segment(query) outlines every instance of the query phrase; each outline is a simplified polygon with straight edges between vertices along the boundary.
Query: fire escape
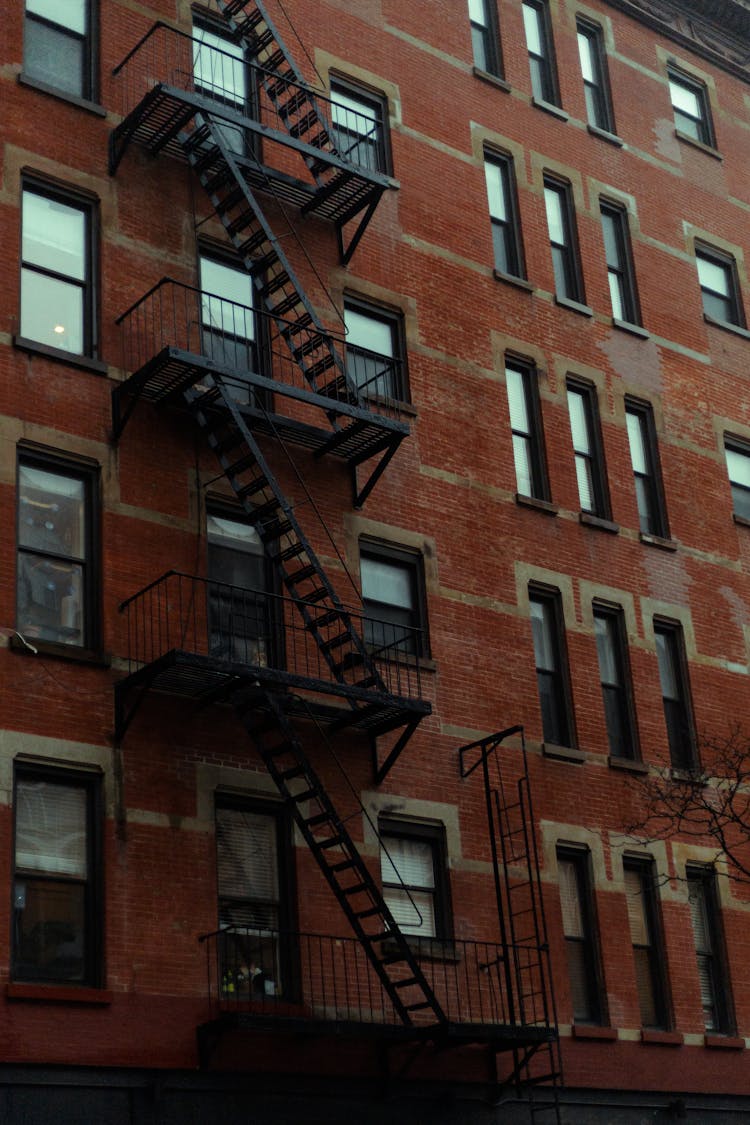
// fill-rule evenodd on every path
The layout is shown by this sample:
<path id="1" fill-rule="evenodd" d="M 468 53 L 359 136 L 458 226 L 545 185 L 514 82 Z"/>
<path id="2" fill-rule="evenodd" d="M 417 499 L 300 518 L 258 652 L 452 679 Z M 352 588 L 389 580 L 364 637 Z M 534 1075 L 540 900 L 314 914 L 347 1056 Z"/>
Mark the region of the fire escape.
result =
<path id="1" fill-rule="evenodd" d="M 247 353 L 240 369 L 212 344 L 217 332 L 206 316 L 217 296 L 164 277 L 120 317 L 128 378 L 113 392 L 113 427 L 119 439 L 140 401 L 182 408 L 196 423 L 277 574 L 279 593 L 240 590 L 171 570 L 122 604 L 128 622 L 129 672 L 115 687 L 116 735 L 121 740 L 148 692 L 166 692 L 200 705 L 231 702 L 349 924 L 353 939 L 297 938 L 298 947 L 317 941 L 315 980 L 330 979 L 326 990 L 282 1009 L 291 1027 L 375 1025 L 399 1042 L 481 1043 L 492 1056 L 512 1051 L 511 1084 L 536 1083 L 518 1050 L 532 1055 L 557 1034 L 539 1004 L 513 1005 L 514 985 L 504 974 L 509 950 L 501 943 L 465 943 L 454 970 L 440 972 L 405 938 L 304 748 L 299 719 L 328 739 L 349 730 L 371 740 L 375 780 L 382 781 L 431 707 L 422 695 L 414 638 L 405 630 L 395 641 L 376 645 L 361 610 L 344 604 L 334 589 L 266 455 L 270 447 L 283 459 L 292 445 L 352 467 L 355 505 L 362 505 L 409 430 L 394 400 L 380 395 L 385 359 L 364 381 L 347 361 L 340 335 L 324 322 L 291 263 L 305 254 L 290 224 L 278 219 L 293 209 L 296 223 L 309 217 L 334 224 L 343 262 L 349 260 L 390 180 L 361 155 L 372 150 L 367 142 L 345 152 L 347 137 L 367 141 L 370 119 L 336 125 L 336 107 L 306 83 L 261 0 L 217 0 L 230 42 L 240 48 L 252 92 L 252 112 L 225 95 L 238 57 L 211 45 L 211 78 L 197 61 L 206 44 L 162 23 L 155 24 L 116 68 L 122 119 L 111 136 L 110 169 L 114 175 L 132 144 L 188 162 L 253 284 L 252 310 L 221 297 L 221 331 L 237 339 L 236 325 L 253 316 L 263 343 Z M 224 933 L 209 936 L 216 1016 L 200 1036 L 205 1061 L 229 1016 L 259 1026 L 272 1008 L 277 1027 L 282 1010 L 275 997 L 240 1004 L 235 980 L 229 989 Z M 332 942 L 350 958 L 345 982 L 332 980 L 341 970 L 325 969 Z"/>

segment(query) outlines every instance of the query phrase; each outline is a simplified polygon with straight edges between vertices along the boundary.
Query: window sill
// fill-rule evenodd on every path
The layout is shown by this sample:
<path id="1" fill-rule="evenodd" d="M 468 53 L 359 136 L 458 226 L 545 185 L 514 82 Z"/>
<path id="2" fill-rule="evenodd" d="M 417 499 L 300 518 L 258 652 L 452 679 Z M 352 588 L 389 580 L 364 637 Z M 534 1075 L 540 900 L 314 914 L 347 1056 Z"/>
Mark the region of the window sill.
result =
<path id="1" fill-rule="evenodd" d="M 527 291 L 533 293 L 535 286 L 526 279 L 513 275 L 508 274 L 493 268 L 493 277 L 499 281 Z"/>
<path id="2" fill-rule="evenodd" d="M 732 519 L 737 525 L 746 527 L 750 527 L 750 518 L 745 517 L 740 515 L 736 513 L 733 513 Z"/>
<path id="3" fill-rule="evenodd" d="M 20 350 L 45 357 L 55 361 L 60 361 L 74 367 L 90 371 L 97 374 L 105 375 L 109 372 L 107 365 L 101 361 L 93 358 L 68 352 L 36 342 L 20 336 L 14 336 L 12 341 L 14 346 Z"/>
<path id="4" fill-rule="evenodd" d="M 703 775 L 697 766 L 693 768 L 672 766 L 670 769 L 669 774 L 670 779 L 677 782 L 690 784 L 695 786 L 704 787 L 705 783 Z"/>
<path id="5" fill-rule="evenodd" d="M 47 641 L 32 637 L 23 637 L 19 632 L 13 632 L 8 639 L 8 647 L 14 652 L 31 657 L 37 656 L 58 658 L 80 664 L 87 664 L 107 668 L 111 666 L 111 655 L 97 651 Z"/>
<path id="6" fill-rule="evenodd" d="M 648 765 L 639 760 L 609 755 L 607 761 L 610 768 L 622 770 L 628 772 L 642 774 L 647 774 L 649 769 Z"/>
<path id="7" fill-rule="evenodd" d="M 744 1050 L 746 1045 L 744 1038 L 735 1036 L 723 1035 L 715 1033 L 707 1033 L 704 1037 L 704 1043 L 705 1047 L 712 1049 Z"/>
<path id="8" fill-rule="evenodd" d="M 506 92 L 511 92 L 511 86 L 505 79 L 498 75 L 493 74 L 475 65 L 472 69 L 474 74 L 478 79 Z"/>
<path id="9" fill-rule="evenodd" d="M 614 327 L 644 339 L 650 339 L 650 333 L 640 325 L 613 317 L 612 322 Z"/>
<path id="10" fill-rule="evenodd" d="M 582 303 L 563 296 L 555 294 L 554 299 L 556 304 L 560 306 L 576 313 L 590 318 L 593 317 L 593 311 L 591 307 Z"/>
<path id="11" fill-rule="evenodd" d="M 605 518 L 596 515 L 592 513 L 582 511 L 579 514 L 579 521 L 581 524 L 602 530 L 611 534 L 618 534 L 620 529 L 619 524 Z"/>
<path id="12" fill-rule="evenodd" d="M 107 116 L 107 110 L 101 105 L 88 99 L 83 98 L 49 85 L 22 72 L 18 75 L 17 80 L 19 84 L 28 87 L 66 102 L 94 115 L 103 118 Z"/>
<path id="13" fill-rule="evenodd" d="M 415 406 L 410 402 L 381 395 L 366 395 L 365 397 L 367 402 L 376 406 L 384 407 L 395 412 L 413 417 L 418 417 L 418 412 Z"/>
<path id="14" fill-rule="evenodd" d="M 532 96 L 531 101 L 532 105 L 554 116 L 563 121 L 568 121 L 570 115 L 559 106 L 544 100 Z"/>
<path id="15" fill-rule="evenodd" d="M 673 552 L 677 551 L 678 543 L 674 539 L 661 537 L 643 532 L 639 532 L 639 537 L 641 542 L 647 545 Z"/>
<path id="16" fill-rule="evenodd" d="M 642 1029 L 641 1034 L 641 1041 L 646 1044 L 652 1044 L 672 1046 L 681 1046 L 684 1042 L 684 1037 L 682 1033 L 675 1031 L 670 1031 L 654 1029 Z"/>
<path id="17" fill-rule="evenodd" d="M 675 133 L 678 140 L 695 148 L 720 161 L 723 161 L 723 155 L 714 147 L 704 143 L 676 128 Z"/>
<path id="18" fill-rule="evenodd" d="M 516 492 L 515 497 L 515 502 L 520 506 L 531 508 L 552 516 L 556 516 L 559 510 L 558 506 L 551 502 L 543 499 L 522 494 Z"/>
<path id="19" fill-rule="evenodd" d="M 612 1027 L 606 1026 L 586 1025 L 574 1024 L 572 1029 L 574 1037 L 588 1040 L 613 1041 L 617 1039 L 618 1035 L 617 1029 Z"/>
<path id="20" fill-rule="evenodd" d="M 576 764 L 583 764 L 586 760 L 586 756 L 585 752 L 573 747 L 560 746 L 552 743 L 542 742 L 542 749 L 543 756 L 557 760 L 570 762 Z"/>
<path id="21" fill-rule="evenodd" d="M 711 314 L 704 312 L 703 317 L 706 323 L 729 332 L 737 335 L 746 340 L 750 340 L 750 331 L 742 326 L 713 317 Z"/>
<path id="22" fill-rule="evenodd" d="M 617 147 L 624 147 L 624 141 L 617 135 L 607 130 L 603 129 L 598 126 L 587 123 L 587 131 L 594 136 L 598 137 L 604 141 Z"/>
<path id="23" fill-rule="evenodd" d="M 6 997 L 11 1000 L 18 1000 L 41 1001 L 49 1003 L 80 1004 L 99 1006 L 105 1006 L 111 1004 L 113 997 L 111 990 L 88 987 L 57 984 L 45 984 L 9 982 L 6 987 Z"/>

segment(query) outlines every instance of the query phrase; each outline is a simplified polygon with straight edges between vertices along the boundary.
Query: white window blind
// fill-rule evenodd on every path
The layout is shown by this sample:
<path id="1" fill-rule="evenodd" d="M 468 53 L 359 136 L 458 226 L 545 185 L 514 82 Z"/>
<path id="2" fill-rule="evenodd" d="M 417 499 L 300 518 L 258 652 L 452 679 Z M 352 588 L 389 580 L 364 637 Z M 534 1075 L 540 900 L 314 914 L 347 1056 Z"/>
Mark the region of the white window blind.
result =
<path id="1" fill-rule="evenodd" d="M 83 879 L 87 877 L 87 854 L 86 839 L 87 817 L 87 796 L 84 787 L 60 784 L 43 780 L 19 779 L 16 786 L 16 866 L 18 870 L 47 874 L 62 874 Z"/>

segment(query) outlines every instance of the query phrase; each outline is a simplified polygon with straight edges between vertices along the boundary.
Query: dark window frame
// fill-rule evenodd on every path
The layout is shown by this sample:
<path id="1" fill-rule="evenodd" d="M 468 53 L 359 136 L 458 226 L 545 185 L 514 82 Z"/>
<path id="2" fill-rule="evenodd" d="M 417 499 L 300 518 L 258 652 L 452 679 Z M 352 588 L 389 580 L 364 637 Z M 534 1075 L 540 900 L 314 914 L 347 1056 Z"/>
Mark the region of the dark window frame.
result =
<path id="1" fill-rule="evenodd" d="M 568 300 L 581 304 L 585 303 L 585 292 L 580 253 L 572 186 L 570 182 L 545 173 L 543 183 L 548 233 L 551 250 L 555 287 L 555 294 L 558 299 Z M 562 241 L 553 239 L 551 225 L 550 227 L 549 192 L 559 200 Z"/>
<path id="2" fill-rule="evenodd" d="M 677 135 L 715 149 L 715 135 L 707 86 L 703 81 L 690 75 L 671 64 L 667 69 L 668 86 Z M 699 112 L 697 116 L 675 106 L 672 91 L 673 84 L 695 96 L 699 104 Z"/>
<path id="3" fill-rule="evenodd" d="M 662 693 L 663 710 L 672 767 L 676 769 L 692 771 L 698 768 L 698 753 L 687 657 L 685 646 L 683 625 L 678 621 L 658 616 L 653 621 L 660 689 Z M 663 681 L 670 669 L 663 666 L 659 653 L 658 637 L 663 637 L 666 656 L 674 671 L 676 694 L 665 696 Z"/>
<path id="4" fill-rule="evenodd" d="M 733 453 L 746 459 L 748 467 L 748 472 L 750 476 L 750 441 L 730 434 L 724 434 L 724 447 L 727 472 L 732 498 L 733 515 L 738 519 L 750 522 L 750 485 L 734 480 L 730 467 L 728 453 Z"/>
<path id="5" fill-rule="evenodd" d="M 556 851 L 558 870 L 561 862 L 570 863 L 575 873 L 579 908 L 581 916 L 583 934 L 578 937 L 565 933 L 565 920 L 563 914 L 563 938 L 568 966 L 568 974 L 571 981 L 571 992 L 573 1023 L 577 1025 L 601 1026 L 606 1024 L 608 1019 L 601 955 L 600 936 L 593 883 L 590 852 L 587 848 L 573 845 L 557 844 Z M 574 944 L 582 950 L 582 960 L 585 977 L 586 1001 L 589 1011 L 584 1015 L 576 1016 L 573 996 L 570 947 Z"/>
<path id="6" fill-rule="evenodd" d="M 625 876 L 629 870 L 637 877 L 643 906 L 643 917 L 647 939 L 646 943 L 635 941 L 629 919 L 630 936 L 636 970 L 636 979 L 642 1027 L 649 1029 L 670 1030 L 672 1026 L 671 1001 L 661 914 L 659 906 L 655 865 L 651 857 L 637 856 L 626 854 L 623 858 L 623 869 Z M 650 997 L 641 996 L 637 964 L 639 960 L 638 951 L 644 951 L 647 968 Z M 643 1019 L 649 998 L 653 1006 L 654 1020 Z"/>
<path id="7" fill-rule="evenodd" d="M 627 396 L 625 400 L 626 423 L 629 415 L 636 420 L 645 461 L 645 472 L 637 471 L 633 465 L 633 444 L 628 432 L 628 443 L 631 456 L 641 534 L 668 539 L 670 534 L 653 408 L 650 403 Z"/>
<path id="8" fill-rule="evenodd" d="M 511 155 L 485 146 L 484 153 L 485 182 L 487 186 L 488 208 L 493 239 L 494 270 L 504 275 L 526 280 L 525 259 L 521 229 L 514 161 Z M 504 217 L 493 213 L 493 203 L 490 197 L 489 178 L 487 172 L 488 165 L 499 169 L 500 189 L 505 213 Z"/>
<path id="9" fill-rule="evenodd" d="M 385 816 L 380 816 L 378 820 L 378 836 L 382 846 L 383 840 L 387 851 L 389 838 L 427 842 L 431 848 L 433 864 L 434 887 L 431 892 L 434 906 L 435 936 L 403 931 L 408 940 L 431 942 L 450 941 L 453 937 L 453 912 L 447 858 L 447 843 L 444 825 L 430 824 Z M 392 887 L 396 890 L 424 891 L 424 888 L 404 883 L 388 883 L 384 881 L 382 885 L 383 895 L 387 902 L 388 887 Z"/>
<path id="10" fill-rule="evenodd" d="M 510 407 L 510 396 L 508 396 L 509 418 L 511 429 L 511 439 L 514 446 L 517 438 L 525 443 L 524 447 L 527 451 L 532 489 L 530 494 L 517 491 L 517 495 L 547 502 L 551 499 L 539 386 L 539 373 L 534 363 L 507 353 L 505 363 L 507 396 L 507 373 L 509 368 L 521 376 L 524 398 L 524 403 L 529 427 L 527 431 L 514 427 Z M 513 452 L 517 488 L 518 486 L 518 463 L 514 447 Z"/>
<path id="11" fill-rule="evenodd" d="M 693 925 L 694 946 L 700 972 L 701 957 L 708 959 L 708 968 L 714 1017 L 710 1027 L 706 1024 L 706 1033 L 730 1035 L 735 1034 L 736 1026 L 724 929 L 716 882 L 717 876 L 713 866 L 699 863 L 688 863 L 685 868 L 689 895 L 693 893 L 691 882 L 701 889 L 707 926 L 709 930 L 710 949 L 702 950 L 698 948 L 697 936 Z M 704 1003 L 704 1024 L 705 1020 L 705 1007 Z"/>
<path id="12" fill-rule="evenodd" d="M 362 596 L 364 636 L 367 645 L 375 650 L 385 644 L 387 659 L 413 658 L 430 659 L 430 643 L 423 555 L 420 551 L 396 544 L 362 536 L 359 542 L 360 576 L 362 559 L 366 558 L 397 568 L 408 573 L 410 590 L 413 603 L 410 610 L 409 630 L 415 630 L 407 635 L 405 647 L 389 647 L 388 637 L 376 639 L 369 633 L 367 624 L 369 607 L 372 620 L 389 624 L 390 620 L 387 613 L 389 603 L 379 602 Z M 397 621 L 392 623 L 395 628 L 405 623 Z M 413 636 L 415 651 L 410 651 Z"/>
<path id="13" fill-rule="evenodd" d="M 695 254 L 704 316 L 710 320 L 744 329 L 746 324 L 737 264 L 734 256 L 704 243 L 695 243 Z M 700 261 L 702 261 L 721 270 L 727 282 L 727 294 L 708 286 L 700 277 Z M 718 315 L 717 311 L 709 306 L 711 301 L 720 302 L 728 315 Z"/>
<path id="14" fill-rule="evenodd" d="M 470 0 L 469 5 L 469 14 L 472 44 L 472 52 L 474 64 L 477 69 L 502 79 L 504 75 L 500 33 L 496 0 L 475 0 L 482 8 L 483 21 L 481 22 L 472 17 Z"/>
<path id="15" fill-rule="evenodd" d="M 196 93 L 220 105 L 225 105 L 230 109 L 254 121 L 260 120 L 260 109 L 258 88 L 260 73 L 243 47 L 242 59 L 245 75 L 244 83 L 245 87 L 242 104 L 228 96 L 224 97 L 200 85 L 193 72 L 193 83 Z M 192 13 L 192 27 L 194 40 L 196 30 L 204 29 L 220 40 L 237 45 L 242 45 L 232 34 L 227 24 L 219 14 L 202 8 L 193 8 Z M 235 150 L 229 141 L 234 155 L 260 158 L 262 151 L 261 136 L 253 130 L 245 128 L 241 130 L 242 147 Z M 227 129 L 240 128 L 228 123 Z M 223 50 L 208 45 L 208 49 Z"/>
<path id="16" fill-rule="evenodd" d="M 368 358 L 381 355 L 345 341 L 345 355 L 355 357 L 354 381 L 366 398 L 404 403 L 409 403 L 410 399 L 405 329 L 403 312 L 379 305 L 347 290 L 344 295 L 344 318 L 349 310 L 374 322 L 386 325 L 390 331 L 393 356 L 386 356 L 391 371 L 386 376 L 375 374 L 375 387 L 371 390 L 361 386 L 356 376 L 357 356 L 361 366 L 367 367 Z M 381 379 L 390 384 L 387 394 L 378 388 L 378 384 Z M 373 376 L 369 376 L 369 381 L 373 381 Z"/>
<path id="17" fill-rule="evenodd" d="M 367 141 L 364 134 L 359 134 L 361 139 L 350 147 L 350 151 L 364 141 L 375 154 L 374 168 L 370 161 L 364 167 L 387 176 L 393 176 L 393 159 L 390 139 L 389 116 L 389 105 L 387 95 L 383 92 L 364 85 L 339 72 L 331 72 L 329 80 L 329 95 L 332 102 L 336 103 L 336 92 L 376 112 L 379 127 L 374 142 Z M 331 121 L 334 145 L 339 152 L 337 129 L 345 130 Z M 342 159 L 348 161 L 347 154 L 341 153 Z M 347 132 L 355 133 L 358 131 L 346 129 Z"/>
<path id="18" fill-rule="evenodd" d="M 544 743 L 573 748 L 577 747 L 577 737 L 561 593 L 559 589 L 531 581 L 528 588 L 530 611 L 533 604 L 541 606 L 543 623 L 548 632 L 549 645 L 552 651 L 553 666 L 548 668 L 539 664 L 533 624 L 534 618 L 531 612 L 532 638 Z M 550 701 L 545 708 L 545 700 Z"/>
<path id="19" fill-rule="evenodd" d="M 640 326 L 642 322 L 632 251 L 632 242 L 630 234 L 629 216 L 626 207 L 606 199 L 600 199 L 600 214 L 602 221 L 605 253 L 613 315 L 613 319 Z M 618 315 L 612 300 L 613 278 L 617 289 L 622 315 Z M 610 253 L 605 225 L 606 220 L 611 222 L 612 238 L 614 242 L 614 254 Z"/>
<path id="20" fill-rule="evenodd" d="M 597 648 L 597 656 L 602 693 L 610 756 L 614 758 L 636 761 L 640 760 L 640 749 L 633 693 L 633 687 L 624 612 L 621 606 L 595 599 L 592 606 Z M 607 629 L 607 637 L 612 639 L 611 659 L 615 667 L 616 682 L 605 682 L 596 626 L 597 619 L 612 624 L 611 631 Z"/>
<path id="21" fill-rule="evenodd" d="M 83 34 L 74 31 L 64 24 L 28 11 L 24 5 L 24 62 L 23 77 L 61 94 L 66 97 L 77 98 L 87 102 L 95 102 L 98 96 L 98 69 L 97 65 L 99 20 L 98 0 L 85 0 L 85 13 L 86 29 Z M 65 41 L 73 41 L 82 45 L 82 80 L 80 89 L 69 89 L 50 81 L 44 75 L 35 73 L 28 68 L 29 39 L 33 35 L 32 26 L 39 26 L 58 35 Z"/>
<path id="22" fill-rule="evenodd" d="M 581 504 L 581 511 L 605 519 L 610 519 L 611 511 L 604 448 L 601 431 L 601 424 L 598 403 L 598 393 L 595 385 L 570 375 L 566 380 L 567 399 L 579 497 Z M 577 395 L 582 401 L 588 449 L 579 449 L 576 444 L 570 407 L 570 395 Z M 586 477 L 592 496 L 593 507 L 584 508 L 582 502 L 579 466 L 583 463 L 587 466 Z"/>
<path id="23" fill-rule="evenodd" d="M 587 79 L 581 62 L 582 77 L 588 122 L 593 127 L 609 133 L 615 134 L 615 127 L 609 78 L 603 28 L 598 24 L 578 16 L 576 22 L 579 52 L 579 58 L 581 51 L 581 39 L 585 40 L 588 46 L 593 79 Z"/>
<path id="24" fill-rule="evenodd" d="M 23 441 L 17 447 L 16 470 L 17 501 L 16 506 L 16 619 L 19 623 L 18 591 L 20 570 L 19 561 L 21 554 L 80 561 L 85 565 L 81 602 L 84 612 L 84 644 L 78 645 L 31 636 L 25 638 L 41 651 L 71 658 L 100 659 L 102 642 L 101 569 L 102 562 L 100 530 L 101 516 L 101 468 L 98 463 Z M 85 552 L 82 560 L 77 556 L 60 554 L 21 546 L 20 468 L 22 464 L 56 475 L 82 481 L 84 488 L 84 512 L 87 524 L 85 531 Z M 24 636 L 24 629 L 19 627 L 19 632 Z"/>
<path id="25" fill-rule="evenodd" d="M 19 760 L 14 763 L 13 796 L 13 877 L 11 883 L 10 977 L 12 981 L 79 988 L 102 988 L 105 980 L 104 949 L 104 897 L 103 828 L 104 806 L 101 771 Z M 16 862 L 17 834 L 17 791 L 19 780 L 39 781 L 84 789 L 86 801 L 86 853 L 87 877 L 84 881 L 59 873 L 24 874 Z M 75 980 L 60 975 L 26 972 L 19 968 L 18 937 L 15 914 L 18 908 L 17 886 L 19 874 L 25 884 L 35 879 L 84 886 L 84 935 L 85 949 L 83 979 Z"/>
<path id="26" fill-rule="evenodd" d="M 549 10 L 548 0 L 523 0 L 522 9 L 528 9 L 535 12 L 541 52 L 531 51 L 524 26 L 525 41 L 529 63 L 532 92 L 535 101 L 559 107 L 560 98 L 556 59 L 552 26 Z"/>

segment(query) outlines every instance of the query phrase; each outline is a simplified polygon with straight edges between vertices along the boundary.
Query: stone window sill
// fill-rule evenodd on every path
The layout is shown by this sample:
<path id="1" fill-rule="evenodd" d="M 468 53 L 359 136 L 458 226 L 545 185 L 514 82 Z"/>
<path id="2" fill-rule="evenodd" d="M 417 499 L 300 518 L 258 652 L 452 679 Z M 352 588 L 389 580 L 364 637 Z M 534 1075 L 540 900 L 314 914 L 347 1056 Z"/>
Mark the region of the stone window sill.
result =
<path id="1" fill-rule="evenodd" d="M 579 514 L 579 522 L 583 525 L 598 529 L 613 534 L 618 534 L 620 529 L 619 525 L 613 521 L 596 515 L 592 513 L 582 511 Z"/>
<path id="2" fill-rule="evenodd" d="M 556 294 L 554 298 L 556 304 L 561 307 L 565 308 L 576 313 L 590 318 L 593 317 L 593 309 L 589 306 L 583 303 Z"/>
<path id="3" fill-rule="evenodd" d="M 645 544 L 661 549 L 674 552 L 678 549 L 678 544 L 675 540 L 649 534 L 641 531 L 639 534 L 640 541 Z"/>
<path id="4" fill-rule="evenodd" d="M 111 1004 L 113 996 L 110 990 L 81 986 L 9 982 L 6 987 L 6 995 L 8 999 L 15 1000 L 41 1001 L 50 1003 L 67 1004 L 81 1004 L 97 1006 L 105 1006 Z"/>
<path id="5" fill-rule="evenodd" d="M 650 339 L 650 333 L 640 325 L 613 317 L 612 324 L 617 328 L 644 339 Z"/>
<path id="6" fill-rule="evenodd" d="M 742 326 L 716 318 L 704 312 L 703 316 L 706 323 L 718 328 L 739 336 L 744 339 L 750 340 L 750 331 Z"/>
<path id="7" fill-rule="evenodd" d="M 512 275 L 493 269 L 493 275 L 495 279 L 499 281 L 527 291 L 533 293 L 535 286 L 530 282 L 527 279 Z"/>
<path id="8" fill-rule="evenodd" d="M 545 757 L 551 758 L 557 760 L 570 762 L 576 764 L 583 764 L 586 760 L 586 754 L 578 748 L 562 746 L 546 742 L 542 742 L 542 752 Z"/>
<path id="9" fill-rule="evenodd" d="M 654 1029 L 643 1029 L 641 1032 L 641 1042 L 648 1044 L 653 1044 L 673 1046 L 679 1046 L 683 1044 L 684 1040 L 683 1034 L 679 1032 Z"/>
<path id="10" fill-rule="evenodd" d="M 643 762 L 639 760 L 609 755 L 607 760 L 610 768 L 617 769 L 633 773 L 644 774 L 648 773 L 649 767 Z"/>
<path id="11" fill-rule="evenodd" d="M 532 105 L 552 115 L 565 122 L 569 121 L 569 114 L 559 106 L 542 99 L 538 99 L 532 96 L 531 103 Z"/>
<path id="12" fill-rule="evenodd" d="M 606 1026 L 584 1025 L 574 1024 L 572 1029 L 574 1037 L 589 1040 L 593 1040 L 606 1041 L 610 1042 L 616 1040 L 618 1036 L 617 1029 L 612 1027 Z"/>
<path id="13" fill-rule="evenodd" d="M 107 114 L 106 109 L 98 103 L 82 98 L 38 80 L 22 72 L 18 76 L 18 83 L 66 102 L 96 116 L 104 118 Z"/>
<path id="14" fill-rule="evenodd" d="M 14 652 L 31 657 L 39 656 L 46 657 L 54 657 L 76 663 L 88 664 L 100 667 L 110 667 L 111 662 L 110 654 L 71 645 L 60 644 L 31 637 L 23 637 L 17 632 L 13 632 L 8 639 L 8 647 Z"/>
<path id="15" fill-rule="evenodd" d="M 511 86 L 505 79 L 498 75 L 488 72 L 481 68 L 473 66 L 473 73 L 477 78 L 489 84 L 506 92 L 511 92 Z"/>
<path id="16" fill-rule="evenodd" d="M 624 147 L 624 141 L 617 135 L 588 122 L 587 129 L 589 133 L 617 147 Z"/>
<path id="17" fill-rule="evenodd" d="M 746 1045 L 744 1038 L 735 1036 L 726 1036 L 718 1034 L 709 1034 L 707 1033 L 704 1038 L 704 1043 L 707 1048 L 715 1049 L 744 1050 Z"/>
<path id="18" fill-rule="evenodd" d="M 79 355 L 36 342 L 20 336 L 13 336 L 13 345 L 20 350 L 35 354 L 98 374 L 106 375 L 108 370 L 107 365 L 101 361 L 87 356 Z"/>
<path id="19" fill-rule="evenodd" d="M 740 515 L 736 513 L 733 513 L 733 520 L 737 525 L 746 527 L 750 527 L 750 518 L 745 517 Z"/>
<path id="20" fill-rule="evenodd" d="M 520 506 L 531 508 L 552 516 L 556 516 L 559 510 L 558 506 L 551 502 L 540 498 L 528 496 L 516 492 L 515 497 L 516 503 Z"/>
<path id="21" fill-rule="evenodd" d="M 703 142 L 676 128 L 675 133 L 676 137 L 682 142 L 703 152 L 717 160 L 723 161 L 723 156 L 716 148 Z"/>

